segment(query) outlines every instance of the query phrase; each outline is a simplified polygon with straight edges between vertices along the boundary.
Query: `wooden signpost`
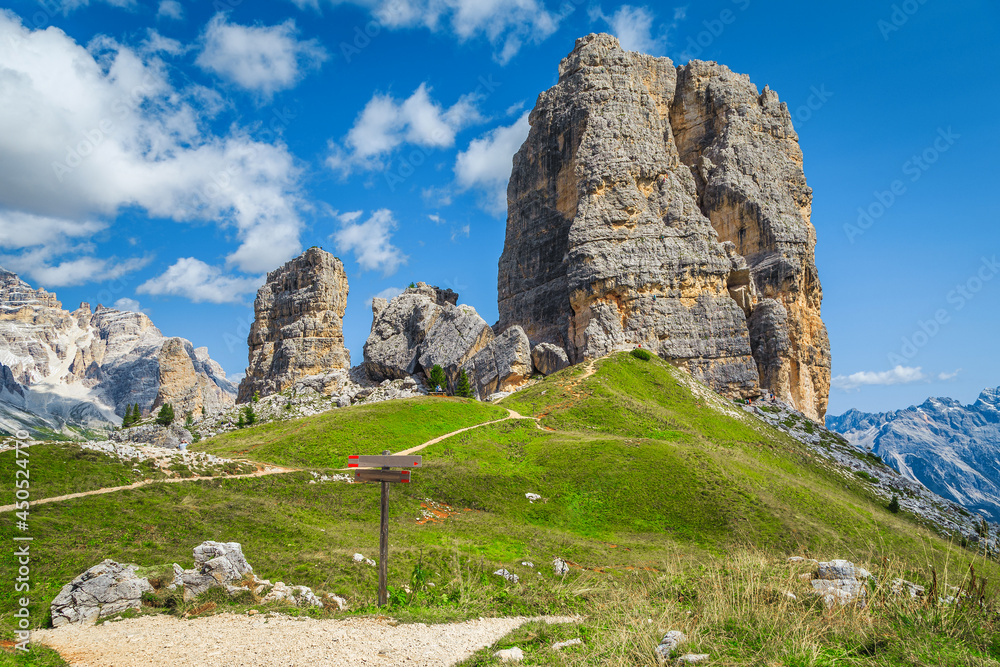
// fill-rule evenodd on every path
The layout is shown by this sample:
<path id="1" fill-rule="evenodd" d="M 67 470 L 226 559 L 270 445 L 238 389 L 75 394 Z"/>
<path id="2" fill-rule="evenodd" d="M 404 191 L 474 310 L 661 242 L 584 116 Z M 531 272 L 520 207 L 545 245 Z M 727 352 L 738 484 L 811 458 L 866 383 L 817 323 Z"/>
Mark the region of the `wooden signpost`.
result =
<path id="1" fill-rule="evenodd" d="M 348 468 L 360 468 L 355 473 L 355 482 L 379 482 L 381 486 L 380 551 L 378 566 L 379 573 L 378 606 L 386 606 L 388 601 L 387 596 L 388 530 L 388 491 L 390 483 L 410 483 L 410 470 L 391 470 L 392 467 L 404 468 L 421 467 L 422 456 L 392 456 L 387 449 L 379 456 L 351 455 L 348 459 Z"/>

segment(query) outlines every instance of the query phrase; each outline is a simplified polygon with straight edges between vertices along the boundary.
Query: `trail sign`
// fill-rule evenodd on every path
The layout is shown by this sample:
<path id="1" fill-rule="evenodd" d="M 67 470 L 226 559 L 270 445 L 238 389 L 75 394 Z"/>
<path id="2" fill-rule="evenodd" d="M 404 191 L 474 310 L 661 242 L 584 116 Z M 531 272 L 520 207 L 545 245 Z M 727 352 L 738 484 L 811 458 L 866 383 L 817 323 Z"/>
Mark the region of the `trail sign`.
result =
<path id="1" fill-rule="evenodd" d="M 361 468 L 355 472 L 355 481 L 369 481 L 380 482 L 381 487 L 380 510 L 380 556 L 378 564 L 379 576 L 378 606 L 386 606 L 388 601 L 387 588 L 388 536 L 388 496 L 390 483 L 410 483 L 410 470 L 390 470 L 391 467 L 405 468 L 420 467 L 422 462 L 422 456 L 392 456 L 388 450 L 384 450 L 382 455 L 352 455 L 348 457 L 348 468 Z"/>
<path id="2" fill-rule="evenodd" d="M 399 471 L 387 470 L 359 470 L 355 472 L 355 482 L 378 482 L 401 483 L 410 483 L 410 471 L 406 470 Z"/>
<path id="3" fill-rule="evenodd" d="M 361 468 L 396 467 L 421 467 L 422 463 L 422 456 L 410 456 L 368 455 L 352 455 L 348 457 L 348 467 L 352 468 L 356 467 Z"/>

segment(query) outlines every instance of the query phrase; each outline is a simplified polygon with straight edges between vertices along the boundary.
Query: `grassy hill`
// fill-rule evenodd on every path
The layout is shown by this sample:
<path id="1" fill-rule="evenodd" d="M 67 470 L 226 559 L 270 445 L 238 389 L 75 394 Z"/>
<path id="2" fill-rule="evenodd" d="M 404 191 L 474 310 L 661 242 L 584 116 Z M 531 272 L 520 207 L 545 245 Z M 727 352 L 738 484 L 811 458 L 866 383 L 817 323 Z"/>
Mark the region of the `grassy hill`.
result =
<path id="1" fill-rule="evenodd" d="M 888 595 L 888 583 L 897 576 L 929 584 L 933 567 L 941 583 L 961 584 L 970 564 L 996 584 L 1000 568 L 938 538 L 904 516 L 888 512 L 857 477 L 840 474 L 798 442 L 735 407 L 659 359 L 644 361 L 623 353 L 587 365 L 569 368 L 505 399 L 498 407 L 457 399 L 422 398 L 341 409 L 310 418 L 249 428 L 200 443 L 202 451 L 300 468 L 300 472 L 264 477 L 165 484 L 39 506 L 32 509 L 35 620 L 45 622 L 49 600 L 73 577 L 106 557 L 166 570 L 173 561 L 190 568 L 192 547 L 204 540 L 238 541 L 259 575 L 346 596 L 357 614 L 374 612 L 375 569 L 352 561 L 353 552 L 376 555 L 378 487 L 316 480 L 344 464 L 347 454 L 399 451 L 451 431 L 505 417 L 508 408 L 536 420 L 508 420 L 463 432 L 422 450 L 426 467 L 414 471 L 412 484 L 393 486 L 390 500 L 392 615 L 427 621 L 505 614 L 576 613 L 585 617 L 578 625 L 552 628 L 531 625 L 499 645 L 521 645 L 532 664 L 653 664 L 652 650 L 665 629 L 683 629 L 691 638 L 689 651 L 711 653 L 714 664 L 809 665 L 1000 665 L 996 607 L 920 605 Z M 826 609 L 798 576 L 809 570 L 785 561 L 792 554 L 821 559 L 848 558 L 878 574 L 867 609 Z M 31 472 L 57 489 L 73 467 L 56 459 L 74 455 L 63 445 Z M 548 644 L 571 636 L 584 638 L 584 646 L 556 654 Z M 555 577 L 549 563 L 558 555 L 574 564 L 567 578 Z M 0 612 L 8 628 L 15 594 L 0 590 Z M 501 566 L 520 576 L 514 585 L 491 573 Z M 10 550 L 0 555 L 3 572 L 14 571 Z M 7 513 L 0 536 L 10 544 L 12 521 Z M 487 650 L 468 664 L 493 664 Z M 254 605 L 254 600 L 237 600 L 236 609 Z M 5 489 L 13 473 L 3 468 Z"/>

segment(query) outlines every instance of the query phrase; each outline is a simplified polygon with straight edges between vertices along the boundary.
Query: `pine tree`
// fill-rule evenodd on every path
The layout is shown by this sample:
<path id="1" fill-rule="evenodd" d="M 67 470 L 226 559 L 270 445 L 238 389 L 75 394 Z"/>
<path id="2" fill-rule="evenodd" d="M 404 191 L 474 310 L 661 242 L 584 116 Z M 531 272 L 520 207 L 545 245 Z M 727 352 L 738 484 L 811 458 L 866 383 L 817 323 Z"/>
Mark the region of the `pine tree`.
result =
<path id="1" fill-rule="evenodd" d="M 248 405 L 244 408 L 242 417 L 244 420 L 246 425 L 253 425 L 256 421 L 256 415 L 252 407 Z"/>
<path id="2" fill-rule="evenodd" d="M 165 426 L 170 426 L 174 419 L 174 411 L 170 403 L 166 403 L 161 407 L 155 423 Z"/>
<path id="3" fill-rule="evenodd" d="M 448 384 L 447 377 L 440 365 L 435 364 L 432 368 L 429 378 L 431 391 L 437 391 L 437 387 L 447 388 Z"/>
<path id="4" fill-rule="evenodd" d="M 900 509 L 899 501 L 898 496 L 894 495 L 893 496 L 887 508 L 890 512 L 894 513 L 898 513 Z"/>
<path id="5" fill-rule="evenodd" d="M 122 420 L 122 428 L 127 428 L 131 426 L 133 422 L 132 413 L 132 408 L 130 404 L 126 409 L 126 412 Z"/>
<path id="6" fill-rule="evenodd" d="M 246 425 L 244 414 L 244 411 L 240 410 L 238 419 L 236 425 L 238 429 L 243 429 Z"/>
<path id="7" fill-rule="evenodd" d="M 131 425 L 138 423 L 142 418 L 142 412 L 137 402 L 133 406 L 133 412 L 131 421 Z"/>
<path id="8" fill-rule="evenodd" d="M 470 398 L 474 398 L 474 393 L 471 387 L 469 378 L 464 369 L 463 368 L 460 372 L 457 384 L 455 390 L 455 395 L 461 397 Z"/>

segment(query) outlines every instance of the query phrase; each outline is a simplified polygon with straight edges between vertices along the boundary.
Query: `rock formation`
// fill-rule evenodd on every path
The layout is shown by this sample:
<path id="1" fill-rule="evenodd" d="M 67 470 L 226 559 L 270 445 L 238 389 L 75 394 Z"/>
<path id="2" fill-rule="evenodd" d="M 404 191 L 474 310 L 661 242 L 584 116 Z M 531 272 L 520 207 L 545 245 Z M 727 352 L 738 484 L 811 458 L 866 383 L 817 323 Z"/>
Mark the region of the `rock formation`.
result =
<path id="1" fill-rule="evenodd" d="M 255 319 L 248 337 L 249 361 L 246 376 L 240 384 L 237 402 L 247 402 L 258 391 L 262 396 L 286 390 L 299 378 L 324 374 L 333 369 L 350 369 L 350 353 L 344 346 L 343 321 L 348 293 L 347 277 L 341 260 L 317 247 L 313 247 L 268 275 L 266 282 L 258 291 L 254 306 Z"/>
<path id="2" fill-rule="evenodd" d="M 114 615 L 130 609 L 141 609 L 142 593 L 152 593 L 153 589 L 148 580 L 135 574 L 139 566 L 123 564 L 108 559 L 89 569 L 64 586 L 52 602 L 50 606 L 53 626 L 57 628 L 71 623 L 92 624 L 100 618 Z"/>
<path id="3" fill-rule="evenodd" d="M 484 400 L 494 393 L 512 391 L 524 385 L 531 377 L 533 365 L 530 343 L 521 326 L 513 326 L 494 339 L 472 358 L 461 367 L 466 370 L 478 398 Z"/>
<path id="4" fill-rule="evenodd" d="M 813 258 L 815 233 L 809 221 L 811 194 L 802 172 L 802 157 L 786 106 L 768 88 L 759 94 L 749 79 L 717 64 L 693 61 L 676 69 L 670 59 L 623 51 L 612 35 L 592 35 L 579 39 L 574 50 L 560 65 L 558 84 L 540 95 L 529 119 L 532 130 L 515 158 L 508 190 L 507 232 L 498 275 L 500 331 L 519 324 L 533 344 L 548 342 L 564 349 L 572 363 L 638 344 L 686 369 L 722 393 L 743 398 L 771 390 L 815 420 L 825 413 L 829 384 L 829 344 L 819 313 L 821 292 Z"/>
<path id="5" fill-rule="evenodd" d="M 232 405 L 236 389 L 226 378 L 222 367 L 210 359 L 206 348 L 195 348 L 183 338 L 166 339 L 145 314 L 100 307 L 94 310 L 85 302 L 76 311 L 65 311 L 54 294 L 30 287 L 11 272 L 0 270 L 0 430 L 11 431 L 24 427 L 31 431 L 47 429 L 73 434 L 67 427 L 102 428 L 118 423 L 126 408 L 137 403 L 145 412 L 166 401 L 183 411 L 199 409 L 203 404 L 210 410 Z M 181 377 L 171 368 L 182 368 Z"/>
<path id="6" fill-rule="evenodd" d="M 369 378 L 375 382 L 421 374 L 428 378 L 433 365 L 440 365 L 453 385 L 456 380 L 461 367 L 494 340 L 493 330 L 470 305 L 457 305 L 458 294 L 450 290 L 443 290 L 420 282 L 389 301 L 379 298 L 373 300 L 373 327 L 364 347 L 364 367 Z"/>

